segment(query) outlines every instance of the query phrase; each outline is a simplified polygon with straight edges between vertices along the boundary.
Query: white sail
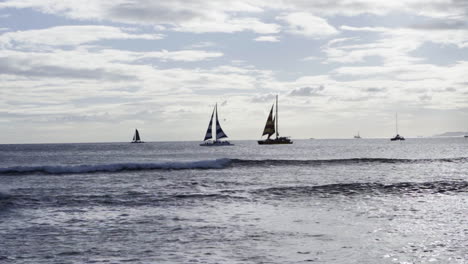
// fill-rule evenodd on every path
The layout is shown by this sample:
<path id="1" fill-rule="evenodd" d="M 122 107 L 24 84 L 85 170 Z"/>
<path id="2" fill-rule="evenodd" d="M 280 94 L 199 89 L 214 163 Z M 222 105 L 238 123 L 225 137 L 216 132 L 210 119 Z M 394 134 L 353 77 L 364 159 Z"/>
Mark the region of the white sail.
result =
<path id="1" fill-rule="evenodd" d="M 210 119 L 210 121 L 205 135 L 204 140 L 205 141 L 209 139 L 212 139 L 212 125 L 215 109 L 214 109 Z"/>
<path id="2" fill-rule="evenodd" d="M 216 114 L 216 140 L 223 138 L 227 138 L 228 137 L 222 129 L 220 124 L 219 121 L 217 109 L 217 105 L 215 106 L 216 112 L 215 110 Z"/>

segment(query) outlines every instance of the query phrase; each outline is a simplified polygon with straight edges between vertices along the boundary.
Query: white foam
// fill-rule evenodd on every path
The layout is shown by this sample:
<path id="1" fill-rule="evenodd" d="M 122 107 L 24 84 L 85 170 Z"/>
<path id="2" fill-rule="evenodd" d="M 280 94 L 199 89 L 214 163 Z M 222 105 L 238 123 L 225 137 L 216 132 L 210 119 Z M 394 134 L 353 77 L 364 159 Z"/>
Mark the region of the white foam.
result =
<path id="1" fill-rule="evenodd" d="M 63 174 L 72 173 L 74 174 L 100 172 L 115 172 L 127 170 L 155 170 L 159 169 L 164 170 L 199 169 L 221 169 L 226 167 L 230 163 L 230 159 L 218 159 L 214 160 L 190 161 L 178 162 L 180 161 L 170 162 L 144 163 L 122 163 L 108 164 L 88 165 L 66 166 L 20 166 L 0 168 L 0 174 L 21 174 L 37 172 L 52 174 Z"/>

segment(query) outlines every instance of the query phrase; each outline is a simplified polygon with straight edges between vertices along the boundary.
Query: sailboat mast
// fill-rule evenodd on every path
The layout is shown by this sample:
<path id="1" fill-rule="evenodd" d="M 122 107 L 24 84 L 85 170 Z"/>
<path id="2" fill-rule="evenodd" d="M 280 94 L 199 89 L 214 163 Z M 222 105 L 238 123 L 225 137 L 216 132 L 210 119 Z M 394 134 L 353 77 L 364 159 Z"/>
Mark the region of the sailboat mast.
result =
<path id="1" fill-rule="evenodd" d="M 275 116 L 276 122 L 276 138 L 280 137 L 279 136 L 278 121 L 278 95 L 276 95 L 276 118 Z"/>
<path id="2" fill-rule="evenodd" d="M 214 136 L 215 140 L 213 141 L 217 141 L 217 128 L 215 124 L 217 124 L 218 120 L 217 107 L 217 103 L 215 103 L 215 114 L 216 122 L 215 120 L 214 125 L 215 129 L 213 129 L 213 126 L 212 128 L 213 130 L 211 131 L 214 131 L 215 137 Z"/>

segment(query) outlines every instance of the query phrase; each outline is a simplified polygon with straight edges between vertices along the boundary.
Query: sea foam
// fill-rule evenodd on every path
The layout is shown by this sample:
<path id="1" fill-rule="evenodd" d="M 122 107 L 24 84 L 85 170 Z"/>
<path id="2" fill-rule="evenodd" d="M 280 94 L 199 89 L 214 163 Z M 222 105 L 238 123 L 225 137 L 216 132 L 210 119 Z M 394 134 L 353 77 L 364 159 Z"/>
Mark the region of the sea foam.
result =
<path id="1" fill-rule="evenodd" d="M 222 169 L 230 164 L 230 159 L 217 159 L 215 160 L 187 161 L 175 162 L 140 163 L 121 163 L 107 164 L 87 165 L 65 166 L 19 166 L 0 168 L 0 174 L 28 174 L 33 173 L 56 174 L 78 174 L 100 172 L 114 172 L 134 170 L 173 170 L 196 169 Z"/>

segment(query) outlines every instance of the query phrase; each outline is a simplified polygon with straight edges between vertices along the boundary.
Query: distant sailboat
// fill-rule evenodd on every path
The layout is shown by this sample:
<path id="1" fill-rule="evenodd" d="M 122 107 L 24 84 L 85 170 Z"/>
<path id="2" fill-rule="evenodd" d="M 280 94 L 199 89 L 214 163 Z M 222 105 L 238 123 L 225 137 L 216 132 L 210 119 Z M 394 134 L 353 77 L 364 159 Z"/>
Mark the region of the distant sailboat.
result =
<path id="1" fill-rule="evenodd" d="M 131 143 L 143 143 L 145 142 L 141 141 L 140 135 L 138 130 L 136 128 L 135 131 L 135 135 L 134 133 L 133 139 Z"/>
<path id="2" fill-rule="evenodd" d="M 396 136 L 392 138 L 391 137 L 391 141 L 404 140 L 405 140 L 405 138 L 399 135 L 398 130 L 398 116 L 396 113 Z"/>
<path id="3" fill-rule="evenodd" d="M 358 131 L 357 135 L 354 136 L 355 139 L 361 139 L 361 137 L 359 131 Z"/>
<path id="4" fill-rule="evenodd" d="M 260 140 L 259 139 L 258 144 L 262 145 L 277 144 L 292 144 L 293 142 L 287 137 L 279 137 L 278 124 L 278 96 L 276 96 L 276 114 L 274 118 L 273 115 L 274 103 L 270 111 L 262 136 L 267 135 L 268 135 L 268 138 L 264 140 Z M 275 134 L 276 132 L 276 138 L 274 139 L 270 139 L 271 135 Z"/>
<path id="5" fill-rule="evenodd" d="M 232 144 L 228 141 L 219 141 L 219 139 L 226 138 L 228 137 L 222 129 L 220 124 L 219 121 L 217 109 L 217 103 L 215 106 L 212 114 L 210 120 L 204 139 L 204 143 L 200 144 L 200 146 L 230 146 L 234 145 Z M 213 126 L 213 121 L 214 115 L 216 118 L 216 128 L 215 132 L 216 132 L 215 140 L 211 141 L 209 141 L 213 138 L 212 134 Z"/>

